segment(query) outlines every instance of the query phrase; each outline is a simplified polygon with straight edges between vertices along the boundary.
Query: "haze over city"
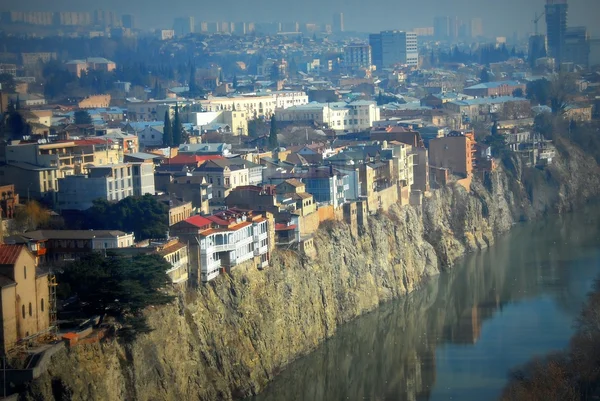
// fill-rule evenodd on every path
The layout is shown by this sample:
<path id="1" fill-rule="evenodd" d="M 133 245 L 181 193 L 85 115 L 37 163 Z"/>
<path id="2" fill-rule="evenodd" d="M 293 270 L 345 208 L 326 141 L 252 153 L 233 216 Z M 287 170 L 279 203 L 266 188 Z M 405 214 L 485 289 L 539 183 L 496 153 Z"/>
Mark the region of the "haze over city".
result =
<path id="1" fill-rule="evenodd" d="M 541 15 L 545 4 L 545 0 L 484 0 L 475 2 L 470 0 L 422 0 L 418 2 L 403 0 L 375 0 L 367 3 L 357 0 L 334 0 L 325 2 L 317 0 L 308 0 L 300 2 L 286 0 L 280 1 L 269 0 L 253 3 L 237 0 L 223 0 L 217 3 L 190 1 L 133 0 L 125 2 L 114 0 L 100 2 L 89 0 L 78 1 L 72 0 L 60 0 L 49 2 L 42 0 L 35 0 L 24 2 L 12 0 L 3 3 L 3 9 L 10 10 L 69 11 L 92 11 L 99 8 L 113 11 L 120 14 L 129 13 L 134 14 L 140 23 L 147 24 L 147 28 L 162 28 L 170 26 L 174 17 L 185 16 L 194 16 L 196 20 L 219 21 L 311 21 L 321 23 L 329 23 L 334 12 L 344 12 L 346 29 L 363 32 L 376 31 L 384 29 L 411 29 L 424 26 L 430 26 L 435 15 L 457 15 L 463 18 L 481 17 L 484 23 L 485 33 L 489 35 L 511 35 L 516 31 L 520 36 L 533 31 L 532 20 L 536 12 Z M 586 25 L 593 36 L 600 36 L 600 29 L 596 23 L 600 10 L 600 3 L 596 0 L 570 0 L 569 5 L 569 26 Z M 543 21 L 540 25 L 540 31 L 545 29 Z"/>

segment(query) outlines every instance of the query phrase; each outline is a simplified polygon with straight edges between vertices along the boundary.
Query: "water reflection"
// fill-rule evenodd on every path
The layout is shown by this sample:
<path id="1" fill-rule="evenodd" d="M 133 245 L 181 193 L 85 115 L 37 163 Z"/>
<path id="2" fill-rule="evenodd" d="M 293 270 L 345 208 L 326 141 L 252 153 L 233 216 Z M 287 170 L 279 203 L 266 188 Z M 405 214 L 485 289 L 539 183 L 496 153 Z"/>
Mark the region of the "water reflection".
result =
<path id="1" fill-rule="evenodd" d="M 578 313 L 593 280 L 600 271 L 599 209 L 590 209 L 583 213 L 518 227 L 489 250 L 467 257 L 457 269 L 425 284 L 422 289 L 357 320 L 341 328 L 337 335 L 312 354 L 294 363 L 275 380 L 264 393 L 251 400 L 256 401 L 378 400 L 483 400 L 497 398 L 511 368 L 525 362 L 533 355 L 565 347 L 571 334 L 573 317 Z"/>

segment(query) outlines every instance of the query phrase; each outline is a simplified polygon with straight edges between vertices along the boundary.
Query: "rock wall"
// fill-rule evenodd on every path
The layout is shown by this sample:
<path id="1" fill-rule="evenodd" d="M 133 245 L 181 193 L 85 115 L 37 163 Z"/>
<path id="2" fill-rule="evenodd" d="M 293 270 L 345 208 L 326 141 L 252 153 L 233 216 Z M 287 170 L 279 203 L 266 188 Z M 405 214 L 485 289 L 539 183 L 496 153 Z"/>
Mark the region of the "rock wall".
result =
<path id="1" fill-rule="evenodd" d="M 457 258 L 467 252 L 490 245 L 496 236 L 508 230 L 514 222 L 537 217 L 545 213 L 571 210 L 579 203 L 594 197 L 600 189 L 600 172 L 596 163 L 568 144 L 559 144 L 563 156 L 545 171 L 526 170 L 518 160 L 512 160 L 507 170 L 500 170 L 473 182 L 470 193 L 458 185 L 446 187 L 426 198 L 422 208 L 392 206 L 389 211 L 370 217 L 367 225 L 354 237 L 345 224 L 337 222 L 326 223 L 315 236 L 316 257 L 311 259 L 291 251 L 279 252 L 274 256 L 271 267 L 261 272 L 245 265 L 236 269 L 231 276 L 222 276 L 173 305 L 148 311 L 149 321 L 155 330 L 126 345 L 113 341 L 77 347 L 54 356 L 51 367 L 20 396 L 26 400 L 199 400 L 231 400 L 260 392 L 268 382 L 293 360 L 313 350 L 345 323 L 385 302 L 413 291 L 430 277 L 451 266 Z"/>

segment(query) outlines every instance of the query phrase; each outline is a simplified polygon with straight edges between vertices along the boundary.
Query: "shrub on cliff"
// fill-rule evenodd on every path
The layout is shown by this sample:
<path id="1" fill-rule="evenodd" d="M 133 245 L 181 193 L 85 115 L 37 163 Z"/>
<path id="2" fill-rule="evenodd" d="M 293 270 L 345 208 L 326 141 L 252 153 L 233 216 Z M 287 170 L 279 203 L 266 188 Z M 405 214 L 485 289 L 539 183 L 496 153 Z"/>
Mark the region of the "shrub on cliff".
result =
<path id="1" fill-rule="evenodd" d="M 576 323 L 576 332 L 567 351 L 554 354 L 542 359 L 536 359 L 525 366 L 513 372 L 510 382 L 504 390 L 501 400 L 506 401 L 545 401 L 550 400 L 571 401 L 592 399 L 600 386 L 600 281 L 596 281 L 593 292 L 589 296 L 579 318 Z"/>
<path id="2" fill-rule="evenodd" d="M 157 255 L 137 255 L 130 258 L 109 256 L 105 257 L 98 253 L 93 253 L 65 266 L 63 270 L 57 276 L 59 284 L 59 295 L 65 298 L 74 295 L 78 297 L 83 311 L 91 315 L 106 315 L 113 316 L 124 327 L 118 333 L 128 339 L 134 338 L 136 334 L 150 330 L 142 313 L 145 308 L 151 305 L 163 305 L 172 301 L 173 297 L 165 293 L 164 289 L 170 280 L 166 272 L 170 266 L 163 258 Z"/>

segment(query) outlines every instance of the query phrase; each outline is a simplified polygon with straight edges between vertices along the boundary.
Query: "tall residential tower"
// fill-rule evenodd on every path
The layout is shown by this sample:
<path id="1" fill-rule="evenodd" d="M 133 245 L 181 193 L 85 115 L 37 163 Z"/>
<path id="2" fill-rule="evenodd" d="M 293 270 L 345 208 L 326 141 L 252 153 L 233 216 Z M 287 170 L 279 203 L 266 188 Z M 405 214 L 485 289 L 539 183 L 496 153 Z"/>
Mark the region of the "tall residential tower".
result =
<path id="1" fill-rule="evenodd" d="M 547 0 L 545 8 L 547 31 L 547 42 L 549 55 L 555 59 L 557 66 L 562 62 L 565 40 L 565 36 L 567 29 L 567 19 L 568 7 L 567 0 Z"/>

